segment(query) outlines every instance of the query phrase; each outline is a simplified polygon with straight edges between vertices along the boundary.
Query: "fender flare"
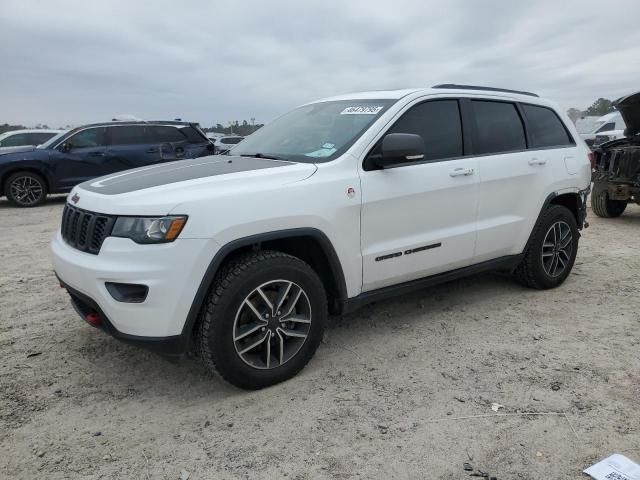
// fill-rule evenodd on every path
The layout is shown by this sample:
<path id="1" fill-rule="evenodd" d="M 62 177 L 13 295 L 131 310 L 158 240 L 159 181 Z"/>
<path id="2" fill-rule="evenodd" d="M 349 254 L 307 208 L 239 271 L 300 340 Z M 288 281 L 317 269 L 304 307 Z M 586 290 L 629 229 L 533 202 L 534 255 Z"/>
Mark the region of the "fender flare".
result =
<path id="1" fill-rule="evenodd" d="M 548 195 L 543 203 L 535 223 L 523 250 L 523 253 L 527 251 L 531 242 L 537 225 L 542 215 L 555 198 L 561 195 L 569 194 L 576 195 L 578 204 L 578 216 L 577 220 L 579 231 L 584 227 L 588 227 L 588 223 L 586 221 L 586 200 L 587 196 L 590 191 L 590 187 L 586 189 L 573 192 L 567 192 L 560 194 L 557 192 L 553 192 Z"/>
<path id="2" fill-rule="evenodd" d="M 324 232 L 315 228 L 294 228 L 263 233 L 252 235 L 234 240 L 222 246 L 214 256 L 208 266 L 197 290 L 186 318 L 181 335 L 186 342 L 185 348 L 190 349 L 192 340 L 192 331 L 214 279 L 220 267 L 230 254 L 240 248 L 261 243 L 267 241 L 307 236 L 311 236 L 318 241 L 329 262 L 329 266 L 331 273 L 335 279 L 340 303 L 347 301 L 347 293 L 346 282 L 341 263 L 333 245 Z"/>

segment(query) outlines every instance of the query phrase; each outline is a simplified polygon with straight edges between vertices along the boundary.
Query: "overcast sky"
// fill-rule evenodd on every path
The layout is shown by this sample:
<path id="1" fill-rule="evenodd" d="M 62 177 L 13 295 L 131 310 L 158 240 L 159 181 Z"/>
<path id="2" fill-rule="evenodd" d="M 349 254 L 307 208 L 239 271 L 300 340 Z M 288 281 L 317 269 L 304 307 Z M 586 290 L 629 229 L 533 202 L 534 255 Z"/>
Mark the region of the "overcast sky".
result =
<path id="1" fill-rule="evenodd" d="M 124 112 L 146 119 L 170 119 L 179 117 L 206 125 L 253 118 L 263 123 L 295 106 L 320 97 L 360 90 L 429 86 L 444 82 L 470 83 L 536 91 L 566 107 L 587 107 L 599 96 L 612 99 L 640 89 L 640 1 L 503 0 L 379 1 L 322 0 L 214 1 L 59 1 L 1 0 L 0 15 L 0 123 L 46 124 L 57 126 L 107 120 Z"/>

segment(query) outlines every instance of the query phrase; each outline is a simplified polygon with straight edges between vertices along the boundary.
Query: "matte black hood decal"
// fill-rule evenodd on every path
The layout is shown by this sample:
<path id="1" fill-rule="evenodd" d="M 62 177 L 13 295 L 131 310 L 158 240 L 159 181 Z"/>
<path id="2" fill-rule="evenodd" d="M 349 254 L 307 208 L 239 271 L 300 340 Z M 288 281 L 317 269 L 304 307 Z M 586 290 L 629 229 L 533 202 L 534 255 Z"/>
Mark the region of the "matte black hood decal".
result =
<path id="1" fill-rule="evenodd" d="M 640 92 L 636 92 L 636 93 L 623 97 L 612 103 L 620 112 L 626 125 L 625 135 L 629 137 L 640 133 Z"/>
<path id="2" fill-rule="evenodd" d="M 109 195 L 114 195 L 200 178 L 268 168 L 273 168 L 291 165 L 293 163 L 285 161 L 233 156 L 212 156 L 173 162 L 121 172 L 82 183 L 79 188 L 89 191 Z"/>

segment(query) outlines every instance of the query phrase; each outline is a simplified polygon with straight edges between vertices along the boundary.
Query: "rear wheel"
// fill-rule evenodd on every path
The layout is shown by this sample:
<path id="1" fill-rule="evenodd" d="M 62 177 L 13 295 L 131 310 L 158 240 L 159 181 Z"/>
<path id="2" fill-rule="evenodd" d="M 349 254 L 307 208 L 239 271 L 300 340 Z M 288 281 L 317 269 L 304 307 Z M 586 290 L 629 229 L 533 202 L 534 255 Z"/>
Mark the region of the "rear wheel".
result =
<path id="1" fill-rule="evenodd" d="M 4 186 L 4 192 L 8 200 L 13 204 L 19 207 L 33 207 L 41 204 L 45 201 L 47 194 L 47 188 L 44 179 L 38 174 L 31 172 L 18 172 L 9 176 Z"/>
<path id="2" fill-rule="evenodd" d="M 198 342 L 202 359 L 209 370 L 218 374 L 230 383 L 244 389 L 260 389 L 286 380 L 297 374 L 311 359 L 321 340 L 327 316 L 327 298 L 322 282 L 311 267 L 298 258 L 277 251 L 262 251 L 248 254 L 233 261 L 219 273 L 211 289 L 206 306 L 201 315 Z"/>
<path id="3" fill-rule="evenodd" d="M 595 182 L 591 197 L 591 204 L 593 212 L 600 217 L 607 218 L 618 217 L 625 211 L 627 204 L 627 200 L 613 200 L 609 199 L 607 184 L 605 183 Z"/>
<path id="4" fill-rule="evenodd" d="M 514 272 L 517 279 L 523 284 L 532 288 L 541 289 L 553 288 L 563 283 L 569 274 L 575 262 L 578 246 L 579 233 L 574 215 L 570 210 L 563 206 L 553 205 L 544 212 L 535 228 L 529 245 L 523 259 Z"/>

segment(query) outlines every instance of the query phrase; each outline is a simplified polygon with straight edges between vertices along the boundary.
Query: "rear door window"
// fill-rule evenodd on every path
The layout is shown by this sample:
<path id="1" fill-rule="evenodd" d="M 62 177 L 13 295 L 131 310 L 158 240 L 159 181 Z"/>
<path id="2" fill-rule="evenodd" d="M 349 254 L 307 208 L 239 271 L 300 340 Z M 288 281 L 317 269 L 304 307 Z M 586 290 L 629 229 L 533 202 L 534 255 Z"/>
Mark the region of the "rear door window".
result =
<path id="1" fill-rule="evenodd" d="M 151 143 L 147 130 L 147 127 L 142 125 L 130 125 L 128 126 L 116 126 L 110 127 L 111 145 L 117 146 L 120 145 L 137 145 Z"/>
<path id="2" fill-rule="evenodd" d="M 527 120 L 527 128 L 530 141 L 530 148 L 539 148 L 559 146 L 569 146 L 574 144 L 564 125 L 556 113 L 552 110 L 545 107 L 523 104 L 522 107 Z"/>
<path id="3" fill-rule="evenodd" d="M 506 102 L 471 100 L 476 124 L 476 136 L 473 143 L 474 154 L 486 154 L 499 153 L 522 150 L 526 149 L 526 142 L 523 124 L 515 104 Z"/>

